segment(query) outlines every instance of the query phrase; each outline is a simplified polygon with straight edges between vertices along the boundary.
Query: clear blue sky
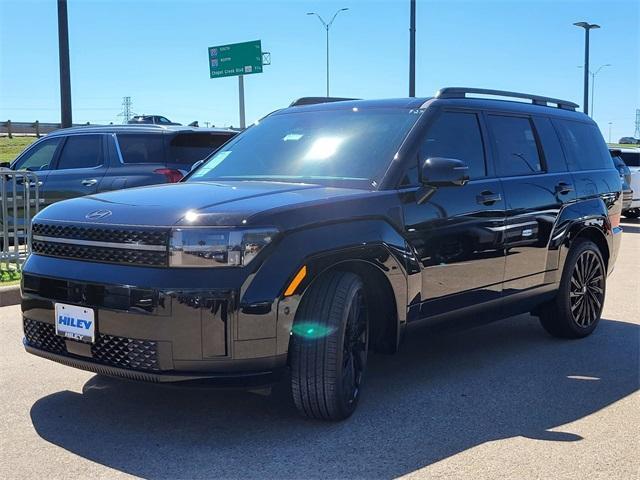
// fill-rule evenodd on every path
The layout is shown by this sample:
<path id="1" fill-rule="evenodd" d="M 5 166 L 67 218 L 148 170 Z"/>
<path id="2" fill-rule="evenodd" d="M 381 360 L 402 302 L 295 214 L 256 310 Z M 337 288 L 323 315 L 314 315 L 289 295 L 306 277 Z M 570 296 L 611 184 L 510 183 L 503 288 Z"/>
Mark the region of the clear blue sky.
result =
<path id="1" fill-rule="evenodd" d="M 134 112 L 163 114 L 178 122 L 210 121 L 218 125 L 238 125 L 237 78 L 208 79 L 207 46 L 261 39 L 264 50 L 272 52 L 272 65 L 265 67 L 265 73 L 245 77 L 248 122 L 303 96 L 324 95 L 325 69 L 324 31 L 317 19 L 304 14 L 314 10 L 327 17 L 340 7 L 351 8 L 338 17 L 332 29 L 332 95 L 374 98 L 407 96 L 408 89 L 408 32 L 409 0 L 272 1 L 212 0 L 69 0 L 71 74 L 74 122 L 118 122 L 123 95 L 132 96 Z M 613 122 L 613 138 L 633 134 L 635 109 L 640 107 L 640 2 L 633 0 L 444 1 L 418 0 L 417 43 L 417 94 L 429 97 L 441 86 L 473 86 L 531 92 L 582 102 L 582 81 L 583 31 L 571 23 L 584 20 L 602 25 L 602 29 L 592 32 L 592 68 L 608 62 L 614 66 L 603 69 L 596 79 L 595 118 L 608 138 L 608 122 Z M 0 0 L 0 119 L 19 121 L 59 121 L 59 97 L 56 10 L 56 0 Z"/>

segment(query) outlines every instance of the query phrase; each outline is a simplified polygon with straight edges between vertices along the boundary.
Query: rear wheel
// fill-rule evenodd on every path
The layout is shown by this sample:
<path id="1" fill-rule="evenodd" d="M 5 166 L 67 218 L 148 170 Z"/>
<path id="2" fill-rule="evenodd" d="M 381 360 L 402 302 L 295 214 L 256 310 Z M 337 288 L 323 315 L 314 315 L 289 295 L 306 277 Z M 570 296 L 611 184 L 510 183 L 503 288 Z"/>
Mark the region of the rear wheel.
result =
<path id="1" fill-rule="evenodd" d="M 359 398 L 366 366 L 369 335 L 368 311 L 363 281 L 354 273 L 334 271 L 322 276 L 303 297 L 294 323 L 291 350 L 292 394 L 297 408 L 304 415 L 311 418 L 330 420 L 341 420 L 351 415 L 355 409 Z"/>
<path id="2" fill-rule="evenodd" d="M 597 246 L 592 242 L 586 239 L 577 241 L 571 250 L 566 261 L 558 293 L 555 299 L 544 307 L 540 315 L 541 324 L 551 335 L 562 338 L 581 338 L 590 334 L 596 328 L 600 318 L 605 298 L 606 278 L 606 268 L 601 254 Z"/>

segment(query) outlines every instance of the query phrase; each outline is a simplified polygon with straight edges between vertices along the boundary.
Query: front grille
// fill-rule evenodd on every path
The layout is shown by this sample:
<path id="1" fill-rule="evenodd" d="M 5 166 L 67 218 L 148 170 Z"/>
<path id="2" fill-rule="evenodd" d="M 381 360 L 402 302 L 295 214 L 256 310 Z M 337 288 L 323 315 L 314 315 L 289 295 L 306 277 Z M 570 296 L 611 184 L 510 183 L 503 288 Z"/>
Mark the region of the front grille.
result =
<path id="1" fill-rule="evenodd" d="M 32 229 L 33 235 L 60 238 L 74 239 L 105 242 L 138 244 L 147 245 L 166 245 L 168 241 L 169 230 L 118 228 L 86 227 L 74 225 L 60 224 L 34 223 Z"/>
<path id="2" fill-rule="evenodd" d="M 25 319 L 24 322 L 24 333 L 28 343 L 33 347 L 55 353 L 61 354 L 66 353 L 66 346 L 63 338 L 55 334 L 55 328 L 53 325 L 41 322 Z"/>
<path id="3" fill-rule="evenodd" d="M 154 266 L 167 266 L 168 253 L 165 251 L 150 251 L 100 247 L 58 243 L 32 240 L 32 249 L 33 253 L 42 255 L 108 263 Z"/>
<path id="4" fill-rule="evenodd" d="M 168 265 L 168 253 L 169 229 L 153 229 L 98 227 L 89 227 L 65 224 L 34 223 L 32 229 L 32 252 L 41 255 L 107 263 L 163 267 Z M 99 242 L 104 244 L 90 244 Z"/>
<path id="5" fill-rule="evenodd" d="M 29 319 L 24 319 L 24 328 L 25 338 L 28 345 L 38 349 L 74 358 L 80 358 L 111 366 L 120 368 L 147 371 L 159 371 L 157 342 L 149 340 L 141 340 L 102 334 L 98 335 L 95 343 L 91 345 L 92 359 L 86 358 L 71 354 L 67 351 L 65 339 L 55 334 L 55 329 L 54 325 Z"/>

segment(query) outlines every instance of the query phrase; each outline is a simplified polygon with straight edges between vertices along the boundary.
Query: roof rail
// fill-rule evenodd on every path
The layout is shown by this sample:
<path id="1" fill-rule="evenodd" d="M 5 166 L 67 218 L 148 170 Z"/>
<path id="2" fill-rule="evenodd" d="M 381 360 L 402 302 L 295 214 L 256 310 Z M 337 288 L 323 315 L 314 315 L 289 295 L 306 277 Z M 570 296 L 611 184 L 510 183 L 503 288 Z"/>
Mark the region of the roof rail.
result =
<path id="1" fill-rule="evenodd" d="M 329 97 L 303 97 L 294 101 L 289 105 L 290 107 L 297 106 L 309 105 L 327 103 L 343 101 L 358 100 L 354 98 Z"/>
<path id="2" fill-rule="evenodd" d="M 533 105 L 552 106 L 548 104 L 555 104 L 558 108 L 575 111 L 580 106 L 572 102 L 554 98 L 516 92 L 476 88 L 456 87 L 441 88 L 434 97 L 443 99 L 450 98 L 466 98 L 467 94 L 477 94 L 493 96 L 519 98 L 531 100 Z"/>

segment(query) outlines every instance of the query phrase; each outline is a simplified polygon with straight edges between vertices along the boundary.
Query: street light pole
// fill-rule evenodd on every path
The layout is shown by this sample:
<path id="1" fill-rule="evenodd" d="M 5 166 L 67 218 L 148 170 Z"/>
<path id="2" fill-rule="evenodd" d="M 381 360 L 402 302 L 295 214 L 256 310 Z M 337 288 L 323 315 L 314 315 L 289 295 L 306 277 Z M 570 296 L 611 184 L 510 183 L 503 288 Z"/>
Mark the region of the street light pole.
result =
<path id="1" fill-rule="evenodd" d="M 416 74 L 415 70 L 416 54 L 415 48 L 416 34 L 416 0 L 411 0 L 410 5 L 410 39 L 409 54 L 410 58 L 409 73 L 409 97 L 415 97 L 415 78 Z"/>
<path id="2" fill-rule="evenodd" d="M 69 51 L 68 28 L 67 0 L 57 0 L 58 27 L 59 51 L 60 99 L 61 97 L 61 128 L 72 127 L 71 89 L 70 82 L 70 70 Z"/>
<path id="3" fill-rule="evenodd" d="M 329 22 L 325 21 L 322 16 L 315 12 L 308 12 L 307 15 L 313 15 L 317 17 L 325 29 L 326 33 L 326 96 L 329 97 L 329 58 L 330 54 L 329 43 L 329 34 L 330 28 L 333 23 L 340 12 L 350 10 L 347 8 L 343 8 L 336 11 Z"/>
<path id="4" fill-rule="evenodd" d="M 588 115 L 589 111 L 588 105 L 589 101 L 589 37 L 589 33 L 591 29 L 597 29 L 601 27 L 596 24 L 590 24 L 587 22 L 578 22 L 573 24 L 579 27 L 584 28 L 585 32 L 585 42 L 584 65 L 584 88 L 583 109 L 584 113 Z"/>
<path id="5" fill-rule="evenodd" d="M 591 73 L 592 77 L 591 94 L 591 118 L 594 118 L 594 109 L 595 101 L 594 103 L 595 87 L 595 80 L 597 75 L 603 68 L 612 66 L 610 65 L 612 64 L 604 64 L 599 67 L 596 71 Z"/>
<path id="6" fill-rule="evenodd" d="M 608 143 L 611 143 L 611 138 L 612 122 L 608 122 L 609 130 L 608 139 Z"/>

